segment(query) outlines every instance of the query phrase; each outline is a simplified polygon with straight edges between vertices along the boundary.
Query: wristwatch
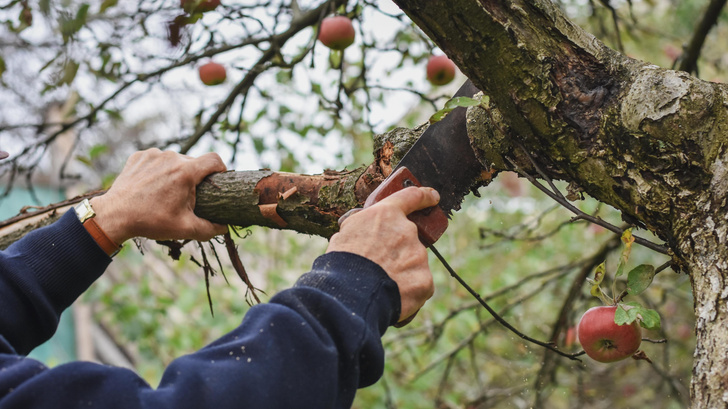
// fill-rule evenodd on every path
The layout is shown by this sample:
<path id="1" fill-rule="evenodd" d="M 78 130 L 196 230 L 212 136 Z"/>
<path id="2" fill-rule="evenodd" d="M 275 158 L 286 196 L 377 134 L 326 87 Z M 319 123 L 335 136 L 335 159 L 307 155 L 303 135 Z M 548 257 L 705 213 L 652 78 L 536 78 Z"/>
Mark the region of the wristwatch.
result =
<path id="1" fill-rule="evenodd" d="M 79 220 L 99 246 L 105 253 L 111 257 L 115 256 L 120 251 L 121 246 L 113 242 L 103 230 L 96 222 L 94 218 L 96 214 L 91 205 L 88 199 L 85 199 L 75 206 L 74 209 Z"/>

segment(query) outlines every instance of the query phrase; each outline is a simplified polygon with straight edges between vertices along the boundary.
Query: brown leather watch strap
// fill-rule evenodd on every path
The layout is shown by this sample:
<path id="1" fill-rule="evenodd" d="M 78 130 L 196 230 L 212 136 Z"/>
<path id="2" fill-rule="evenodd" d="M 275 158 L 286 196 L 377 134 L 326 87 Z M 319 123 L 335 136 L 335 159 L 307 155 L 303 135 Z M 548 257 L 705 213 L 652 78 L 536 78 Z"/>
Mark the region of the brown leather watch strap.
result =
<path id="1" fill-rule="evenodd" d="M 105 251 L 107 255 L 112 256 L 116 255 L 121 248 L 121 247 L 112 241 L 96 222 L 93 218 L 88 218 L 83 224 L 83 225 L 99 246 Z"/>

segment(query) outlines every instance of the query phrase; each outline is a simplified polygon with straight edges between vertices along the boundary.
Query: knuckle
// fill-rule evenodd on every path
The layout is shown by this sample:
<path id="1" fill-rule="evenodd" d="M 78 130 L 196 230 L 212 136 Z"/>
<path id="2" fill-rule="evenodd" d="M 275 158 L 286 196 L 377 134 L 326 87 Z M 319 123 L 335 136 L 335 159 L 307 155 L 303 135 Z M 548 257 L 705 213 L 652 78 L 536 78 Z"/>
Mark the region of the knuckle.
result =
<path id="1" fill-rule="evenodd" d="M 170 161 L 181 158 L 181 156 L 177 153 L 173 151 L 167 150 L 165 151 L 160 151 L 161 158 L 166 161 Z"/>
<path id="2" fill-rule="evenodd" d="M 138 158 L 144 157 L 151 158 L 156 158 L 163 154 L 163 153 L 164 152 L 157 148 L 150 148 L 143 151 L 140 151 L 136 152 L 131 156 L 135 156 Z"/>

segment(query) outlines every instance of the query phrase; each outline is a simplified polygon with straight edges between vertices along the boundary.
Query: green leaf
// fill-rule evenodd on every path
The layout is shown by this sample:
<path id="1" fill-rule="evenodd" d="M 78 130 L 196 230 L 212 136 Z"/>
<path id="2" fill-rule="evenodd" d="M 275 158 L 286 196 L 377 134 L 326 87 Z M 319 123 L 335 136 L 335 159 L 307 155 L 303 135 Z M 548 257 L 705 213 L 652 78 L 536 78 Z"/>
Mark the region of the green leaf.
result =
<path id="1" fill-rule="evenodd" d="M 106 189 L 110 188 L 114 181 L 117 175 L 113 174 L 106 174 L 102 179 L 102 188 Z"/>
<path id="2" fill-rule="evenodd" d="M 123 118 L 120 111 L 113 109 L 104 109 L 103 112 L 105 112 L 109 117 L 112 121 L 119 121 L 123 120 Z"/>
<path id="3" fill-rule="evenodd" d="M 50 15 L 50 0 L 40 0 L 39 3 L 39 8 L 42 14 L 46 16 Z"/>
<path id="4" fill-rule="evenodd" d="M 430 124 L 441 121 L 449 112 L 458 107 L 467 107 L 483 105 L 483 106 L 487 106 L 489 102 L 489 96 L 485 96 L 481 99 L 476 99 L 468 97 L 456 97 L 448 100 L 443 108 L 432 115 L 429 120 Z"/>
<path id="5" fill-rule="evenodd" d="M 85 24 L 86 22 L 89 8 L 89 4 L 83 3 L 79 8 L 79 9 L 76 14 L 75 20 L 81 25 Z"/>
<path id="6" fill-rule="evenodd" d="M 661 324 L 659 313 L 657 311 L 643 307 L 642 305 L 636 302 L 630 302 L 625 304 L 619 304 L 615 314 L 615 323 L 619 325 L 627 325 L 632 323 L 637 320 L 642 327 L 648 329 L 658 329 Z"/>
<path id="7" fill-rule="evenodd" d="M 57 84 L 60 85 L 67 84 L 71 84 L 75 78 L 79 67 L 78 63 L 72 60 L 69 60 L 64 67 L 62 76 Z"/>
<path id="8" fill-rule="evenodd" d="M 103 144 L 99 144 L 92 146 L 89 150 L 88 156 L 92 160 L 96 159 L 100 156 L 108 152 L 109 152 L 109 148 L 107 145 Z"/>
<path id="9" fill-rule="evenodd" d="M 624 325 L 630 321 L 631 323 L 630 318 L 625 310 L 620 306 L 616 309 L 615 314 L 614 322 L 618 325 Z"/>
<path id="10" fill-rule="evenodd" d="M 329 63 L 331 68 L 334 69 L 339 69 L 341 66 L 343 59 L 343 51 L 337 50 L 335 50 L 331 49 L 329 55 Z"/>
<path id="11" fill-rule="evenodd" d="M 0 55 L 0 77 L 2 76 L 6 69 L 6 64 L 4 59 Z"/>
<path id="12" fill-rule="evenodd" d="M 654 279 L 655 273 L 655 269 L 652 265 L 646 264 L 642 264 L 632 269 L 628 274 L 628 293 L 635 295 L 640 294 L 648 288 Z"/>
<path id="13" fill-rule="evenodd" d="M 84 3 L 79 8 L 75 16 L 71 18 L 68 16 L 61 16 L 59 19 L 59 27 L 65 43 L 86 24 L 87 17 L 89 8 L 88 4 Z"/>
<path id="14" fill-rule="evenodd" d="M 118 2 L 118 0 L 104 0 L 101 5 L 99 11 L 99 13 L 103 13 L 106 9 L 116 6 Z"/>
<path id="15" fill-rule="evenodd" d="M 650 309 L 643 309 L 640 324 L 643 328 L 650 329 L 659 329 L 661 325 L 661 321 L 659 313 L 657 311 Z"/>
<path id="16" fill-rule="evenodd" d="M 89 158 L 85 156 L 77 155 L 76 158 L 78 161 L 84 164 L 89 167 L 93 166 L 92 165 L 92 161 Z"/>

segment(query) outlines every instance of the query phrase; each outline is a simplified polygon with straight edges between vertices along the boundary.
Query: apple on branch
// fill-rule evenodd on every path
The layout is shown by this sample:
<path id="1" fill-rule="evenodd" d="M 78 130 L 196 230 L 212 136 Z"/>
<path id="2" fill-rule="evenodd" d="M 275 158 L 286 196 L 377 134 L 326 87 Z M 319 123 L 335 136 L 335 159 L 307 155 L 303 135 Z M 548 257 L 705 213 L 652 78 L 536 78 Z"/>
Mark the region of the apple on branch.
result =
<path id="1" fill-rule="evenodd" d="M 639 349 L 642 339 L 640 324 L 636 320 L 630 324 L 619 325 L 615 323 L 615 315 L 617 306 L 597 306 L 586 311 L 579 322 L 577 332 L 578 339 L 587 355 L 596 361 L 606 363 L 618 361 L 630 357 Z"/>
<path id="2" fill-rule="evenodd" d="M 447 84 L 452 81 L 456 73 L 456 65 L 445 55 L 436 55 L 430 57 L 426 67 L 427 79 L 431 84 L 439 86 Z"/>
<path id="3" fill-rule="evenodd" d="M 351 20 L 345 16 L 331 16 L 323 19 L 320 26 L 320 30 L 318 36 L 319 41 L 329 48 L 335 50 L 343 50 L 353 44 L 355 37 L 355 31 Z"/>
<path id="4" fill-rule="evenodd" d="M 199 75 L 200 79 L 205 85 L 212 86 L 220 84 L 225 81 L 226 77 L 226 70 L 224 66 L 220 64 L 213 62 L 209 62 L 199 67 Z"/>
<path id="5" fill-rule="evenodd" d="M 587 355 L 596 361 L 608 363 L 617 361 L 630 357 L 649 360 L 644 352 L 638 350 L 642 340 L 642 328 L 655 329 L 660 328 L 660 317 L 657 311 L 644 307 L 638 302 L 622 302 L 623 298 L 628 295 L 639 295 L 649 287 L 657 273 L 653 266 L 645 264 L 638 265 L 627 273 L 627 288 L 619 293 L 616 287 L 620 277 L 624 275 L 625 268 L 635 239 L 629 228 L 623 232 L 621 239 L 624 245 L 612 283 L 612 292 L 611 296 L 601 286 L 606 275 L 606 262 L 601 263 L 595 270 L 594 277 L 586 280 L 592 285 L 590 292 L 593 296 L 600 298 L 605 305 L 591 308 L 584 313 L 577 327 L 577 337 Z"/>

